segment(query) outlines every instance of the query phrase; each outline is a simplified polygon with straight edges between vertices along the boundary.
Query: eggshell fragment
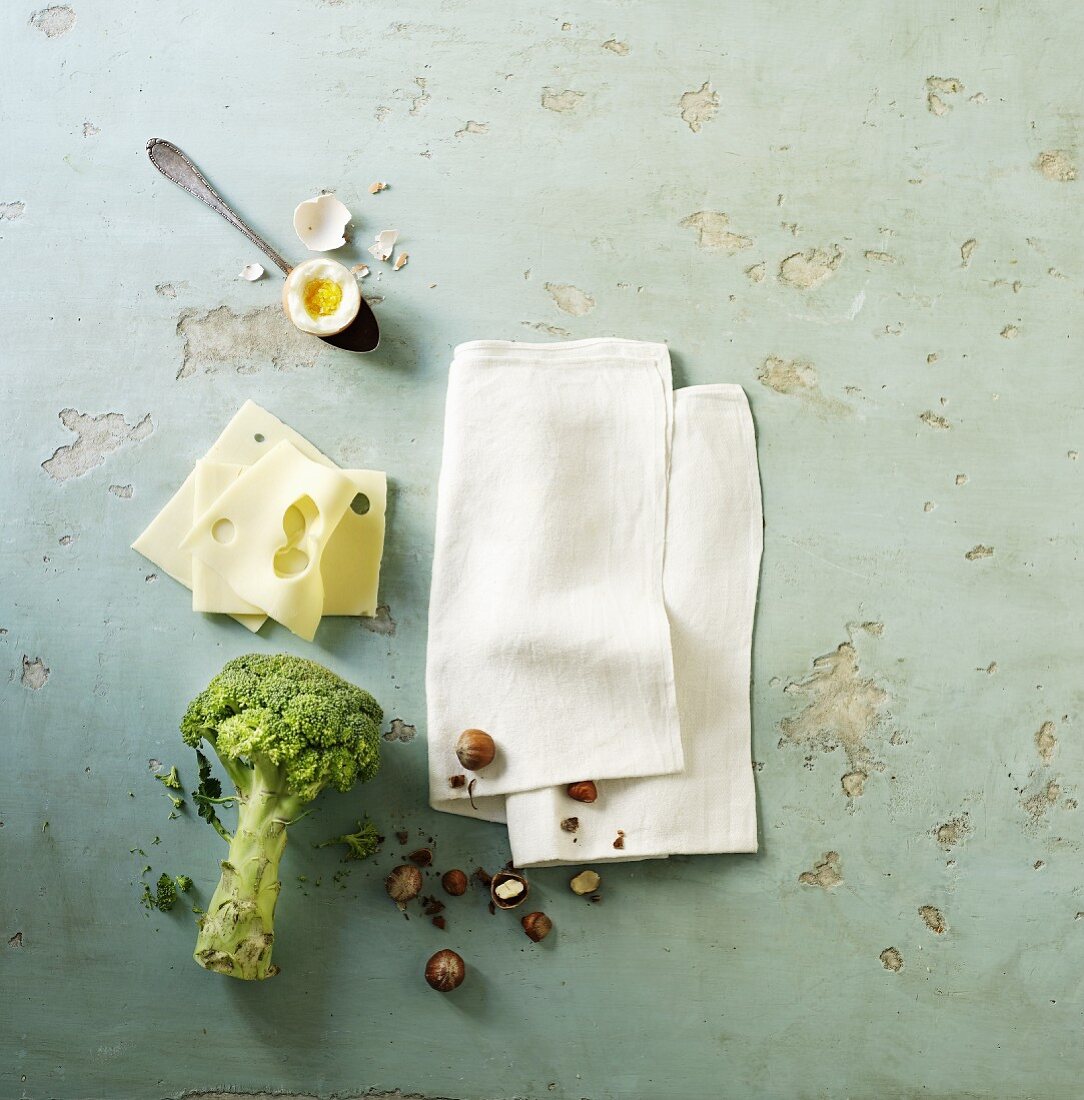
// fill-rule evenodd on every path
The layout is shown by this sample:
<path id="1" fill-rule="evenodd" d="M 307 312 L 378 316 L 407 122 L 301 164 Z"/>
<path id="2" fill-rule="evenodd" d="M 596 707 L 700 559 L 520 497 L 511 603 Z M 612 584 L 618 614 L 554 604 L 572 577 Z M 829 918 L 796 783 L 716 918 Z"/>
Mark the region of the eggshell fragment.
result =
<path id="1" fill-rule="evenodd" d="M 369 276 L 370 272 L 369 266 L 363 263 L 355 264 L 351 269 L 351 272 L 360 280 Z"/>
<path id="2" fill-rule="evenodd" d="M 372 194 L 376 194 L 387 189 L 389 185 L 385 182 L 381 181 L 376 181 L 370 185 L 369 192 Z"/>
<path id="3" fill-rule="evenodd" d="M 265 274 L 265 270 L 263 266 L 257 263 L 252 263 L 245 266 L 239 274 L 239 277 L 251 282 L 257 281 Z"/>
<path id="4" fill-rule="evenodd" d="M 399 235 L 397 230 L 384 230 L 376 235 L 375 242 L 367 251 L 377 259 L 386 262 L 391 255 Z"/>
<path id="5" fill-rule="evenodd" d="M 396 258 L 393 265 L 394 270 L 398 271 L 409 262 L 409 254 L 405 252 L 401 251 Z"/>
<path id="6" fill-rule="evenodd" d="M 299 204 L 294 211 L 294 227 L 300 239 L 310 251 L 326 252 L 341 247 L 346 243 L 344 231 L 351 218 L 349 209 L 333 194 L 320 194 Z"/>

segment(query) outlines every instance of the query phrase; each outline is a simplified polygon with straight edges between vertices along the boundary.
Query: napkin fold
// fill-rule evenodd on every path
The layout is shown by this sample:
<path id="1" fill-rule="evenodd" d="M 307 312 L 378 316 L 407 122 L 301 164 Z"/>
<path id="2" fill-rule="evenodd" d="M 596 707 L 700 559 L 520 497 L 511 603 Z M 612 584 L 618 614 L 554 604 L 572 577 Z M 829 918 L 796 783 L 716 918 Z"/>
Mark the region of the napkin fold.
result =
<path id="1" fill-rule="evenodd" d="M 434 808 L 508 823 L 513 859 L 520 865 L 659 857 L 673 853 L 756 850 L 756 820 L 749 738 L 749 657 L 761 541 L 760 498 L 752 424 L 744 394 L 738 386 L 696 387 L 673 394 L 669 356 L 662 344 L 606 339 L 556 344 L 477 342 L 457 347 L 450 373 L 436 528 L 427 663 L 430 800 Z M 498 756 L 469 789 L 450 782 L 463 772 L 454 755 L 455 740 L 466 727 L 484 728 L 497 740 Z M 566 783 L 594 779 L 601 797 L 590 807 L 567 798 Z"/>

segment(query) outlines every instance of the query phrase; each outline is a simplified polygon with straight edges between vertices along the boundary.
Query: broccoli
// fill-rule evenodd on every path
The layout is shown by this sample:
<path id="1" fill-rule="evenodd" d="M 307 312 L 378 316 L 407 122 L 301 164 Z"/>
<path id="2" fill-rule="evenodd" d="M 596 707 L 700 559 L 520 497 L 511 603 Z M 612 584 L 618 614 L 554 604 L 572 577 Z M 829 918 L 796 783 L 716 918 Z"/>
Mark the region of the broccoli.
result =
<path id="1" fill-rule="evenodd" d="M 313 846 L 319 848 L 340 844 L 346 845 L 348 850 L 345 860 L 360 860 L 368 858 L 375 853 L 383 839 L 378 835 L 375 825 L 367 819 L 363 822 L 357 822 L 357 832 L 332 838 Z"/>
<path id="2" fill-rule="evenodd" d="M 271 963 L 274 909 L 281 889 L 278 867 L 286 843 L 286 829 L 327 786 L 346 792 L 357 782 L 370 780 L 378 769 L 382 709 L 371 696 L 315 662 L 294 656 L 249 654 L 229 661 L 203 692 L 190 703 L 181 724 L 182 739 L 197 751 L 201 785 L 193 795 L 200 814 L 229 842 L 229 855 L 221 864 L 223 874 L 200 923 L 194 958 L 203 967 L 245 980 L 272 978 L 280 969 Z M 204 741 L 214 749 L 237 792 L 225 798 L 199 748 Z M 237 805 L 237 828 L 231 836 L 217 815 L 216 806 Z"/>
<path id="3" fill-rule="evenodd" d="M 175 883 L 168 873 L 163 872 L 158 878 L 155 891 L 152 893 L 149 885 L 144 882 L 141 902 L 147 909 L 157 909 L 165 912 L 173 909 L 177 900 L 177 888 Z"/>
<path id="4" fill-rule="evenodd" d="M 182 786 L 176 766 L 172 766 L 169 773 L 165 775 L 157 774 L 154 777 L 164 784 L 167 788 L 181 790 Z"/>

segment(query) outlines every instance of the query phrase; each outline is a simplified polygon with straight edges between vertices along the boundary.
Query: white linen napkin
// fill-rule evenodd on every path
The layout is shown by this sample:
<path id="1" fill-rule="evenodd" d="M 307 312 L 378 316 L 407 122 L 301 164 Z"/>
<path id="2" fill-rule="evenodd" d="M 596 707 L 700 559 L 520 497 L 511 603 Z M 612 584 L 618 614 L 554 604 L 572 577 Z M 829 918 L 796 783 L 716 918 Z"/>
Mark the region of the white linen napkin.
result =
<path id="1" fill-rule="evenodd" d="M 749 733 L 749 658 L 761 540 L 761 509 L 752 424 L 744 394 L 738 386 L 694 387 L 673 396 L 666 347 L 613 339 L 565 344 L 474 343 L 458 347 L 450 376 L 437 523 L 428 658 L 430 801 L 435 808 L 508 822 L 514 862 L 523 865 L 647 858 L 681 852 L 755 851 L 756 820 Z M 499 745 L 496 762 L 479 772 L 472 806 L 466 789 L 451 788 L 449 778 L 462 772 L 452 750 L 461 729 L 486 728 Z M 565 783 L 594 779 L 600 799 L 589 806 L 568 799 Z"/>
<path id="2" fill-rule="evenodd" d="M 591 805 L 576 804 L 561 786 L 508 795 L 506 809 L 513 863 L 522 866 L 661 857 L 673 854 L 757 851 L 757 819 L 751 755 L 749 692 L 752 631 L 762 542 L 762 515 L 753 426 L 744 392 L 738 385 L 711 385 L 678 390 L 674 395 L 675 411 L 664 586 L 670 624 L 685 767 L 680 774 L 599 782 L 599 799 Z M 575 833 L 560 827 L 570 816 L 579 819 Z"/>
<path id="3" fill-rule="evenodd" d="M 428 733 L 431 803 L 436 808 L 497 820 L 505 818 L 503 794 L 574 781 L 675 773 L 683 764 L 669 631 L 662 589 L 672 412 L 671 370 L 666 346 L 622 340 L 590 340 L 566 344 L 470 343 L 457 347 L 450 371 L 437 514 L 427 658 Z M 472 810 L 468 790 L 451 788 L 448 778 L 462 772 L 453 751 L 460 731 L 483 728 L 497 740 L 498 756 L 478 777 Z"/>

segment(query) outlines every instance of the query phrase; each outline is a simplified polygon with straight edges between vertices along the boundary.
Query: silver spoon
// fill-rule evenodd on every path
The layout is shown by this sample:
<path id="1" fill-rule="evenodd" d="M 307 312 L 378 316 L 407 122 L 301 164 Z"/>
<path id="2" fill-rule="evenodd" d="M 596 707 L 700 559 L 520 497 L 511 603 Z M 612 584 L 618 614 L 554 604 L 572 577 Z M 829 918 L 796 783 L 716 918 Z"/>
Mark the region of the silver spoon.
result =
<path id="1" fill-rule="evenodd" d="M 291 265 L 257 234 L 225 203 L 190 159 L 176 146 L 164 139 L 152 138 L 147 143 L 147 151 L 152 164 L 167 178 L 193 195 L 243 234 L 285 274 L 291 272 Z M 378 346 L 380 336 L 378 323 L 369 305 L 362 298 L 358 314 L 347 328 L 336 334 L 320 338 L 335 347 L 357 353 L 370 352 Z"/>

